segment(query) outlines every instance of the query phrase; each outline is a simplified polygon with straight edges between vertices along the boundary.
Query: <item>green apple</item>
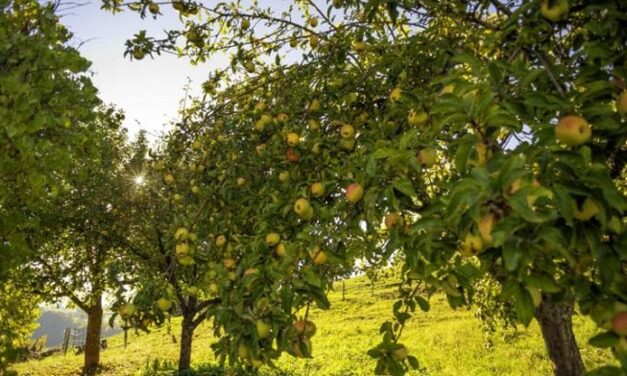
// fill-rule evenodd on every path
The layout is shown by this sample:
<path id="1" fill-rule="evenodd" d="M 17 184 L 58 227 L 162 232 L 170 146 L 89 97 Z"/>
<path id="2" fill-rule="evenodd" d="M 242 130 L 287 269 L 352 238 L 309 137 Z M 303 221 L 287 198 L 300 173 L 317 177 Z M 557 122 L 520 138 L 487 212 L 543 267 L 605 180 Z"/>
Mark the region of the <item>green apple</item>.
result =
<path id="1" fill-rule="evenodd" d="M 226 242 L 226 238 L 224 235 L 220 235 L 216 237 L 215 241 L 215 245 L 219 248 L 221 248 L 225 246 Z"/>
<path id="2" fill-rule="evenodd" d="M 135 315 L 136 311 L 136 307 L 134 304 L 130 303 L 125 303 L 120 306 L 120 307 L 118 312 L 123 319 L 127 319 Z"/>
<path id="3" fill-rule="evenodd" d="M 391 92 L 389 96 L 389 99 L 392 103 L 396 102 L 400 100 L 402 96 L 402 89 L 399 87 L 395 87 Z"/>
<path id="4" fill-rule="evenodd" d="M 280 257 L 285 257 L 287 254 L 287 250 L 286 246 L 282 243 L 280 243 L 276 245 L 275 249 L 275 253 Z"/>
<path id="5" fill-rule="evenodd" d="M 417 113 L 413 110 L 410 110 L 408 114 L 407 121 L 408 119 L 408 124 L 412 126 L 418 126 L 423 124 L 427 121 L 429 116 L 426 112 L 422 111 L 421 111 Z"/>
<path id="6" fill-rule="evenodd" d="M 244 66 L 247 72 L 250 73 L 254 73 L 256 69 L 256 67 L 254 63 L 249 61 L 250 62 L 246 62 Z"/>
<path id="7" fill-rule="evenodd" d="M 250 26 L 250 20 L 247 18 L 243 18 L 241 22 L 241 30 L 247 30 Z"/>
<path id="8" fill-rule="evenodd" d="M 425 148 L 421 150 L 420 150 L 417 157 L 418 162 L 422 165 L 428 167 L 432 166 L 436 163 L 437 159 L 437 155 L 435 150 L 432 148 Z"/>
<path id="9" fill-rule="evenodd" d="M 407 358 L 408 354 L 408 349 L 403 345 L 398 345 L 401 346 L 392 351 L 391 355 L 393 359 L 394 359 L 398 361 L 403 361 Z"/>
<path id="10" fill-rule="evenodd" d="M 262 339 L 264 339 L 270 337 L 270 326 L 262 320 L 260 319 L 256 321 L 256 328 L 257 336 Z"/>
<path id="11" fill-rule="evenodd" d="M 248 348 L 245 344 L 241 343 L 238 346 L 238 354 L 239 358 L 243 359 L 247 359 L 250 355 L 250 352 Z"/>
<path id="12" fill-rule="evenodd" d="M 292 147 L 296 147 L 299 143 L 300 142 L 300 138 L 299 134 L 292 132 L 287 134 L 286 139 L 287 144 Z"/>
<path id="13" fill-rule="evenodd" d="M 561 118 L 555 128 L 555 134 L 558 141 L 563 144 L 570 146 L 576 146 L 587 142 L 591 137 L 592 132 L 590 126 L 585 119 L 579 116 L 572 115 L 568 115 Z"/>
<path id="14" fill-rule="evenodd" d="M 219 291 L 219 288 L 217 284 L 215 283 L 210 283 L 208 287 L 208 290 L 211 295 L 218 295 Z"/>
<path id="15" fill-rule="evenodd" d="M 348 202 L 352 204 L 354 204 L 358 202 L 362 199 L 364 194 L 364 190 L 362 186 L 360 184 L 356 183 L 352 183 L 347 186 L 346 191 L 346 197 Z"/>
<path id="16" fill-rule="evenodd" d="M 174 176 L 171 174 L 168 173 L 164 175 L 164 182 L 167 184 L 172 184 L 174 181 Z"/>
<path id="17" fill-rule="evenodd" d="M 237 178 L 236 183 L 238 187 L 241 187 L 245 185 L 246 183 L 246 179 L 242 177 L 238 177 L 240 178 Z"/>
<path id="18" fill-rule="evenodd" d="M 320 128 L 320 124 L 318 120 L 314 119 L 309 119 L 308 122 L 308 126 L 311 131 L 315 131 L 319 129 Z"/>
<path id="19" fill-rule="evenodd" d="M 190 247 L 188 243 L 184 242 L 183 243 L 179 243 L 176 245 L 175 252 L 177 258 L 186 257 L 184 256 L 189 256 L 190 252 Z"/>
<path id="20" fill-rule="evenodd" d="M 181 227 L 175 232 L 175 239 L 179 241 L 186 241 L 189 235 L 189 231 L 185 228 Z"/>
<path id="21" fill-rule="evenodd" d="M 156 301 L 157 308 L 162 311 L 164 312 L 169 311 L 172 307 L 172 301 L 169 300 L 169 299 L 162 297 Z"/>
<path id="22" fill-rule="evenodd" d="M 312 260 L 312 262 L 316 265 L 321 265 L 327 262 L 328 258 L 326 252 L 322 250 L 319 246 L 317 246 L 310 250 L 310 256 Z"/>
<path id="23" fill-rule="evenodd" d="M 350 152 L 351 151 L 354 149 L 356 143 L 355 139 L 342 139 L 340 143 L 340 145 L 342 149 Z"/>
<path id="24" fill-rule="evenodd" d="M 198 295 L 199 291 L 198 287 L 194 286 L 190 286 L 187 290 L 187 294 L 190 296 L 194 297 Z"/>
<path id="25" fill-rule="evenodd" d="M 464 257 L 470 257 L 478 254 L 482 251 L 483 247 L 483 242 L 480 236 L 470 233 L 466 235 L 466 236 L 462 242 L 459 251 Z"/>
<path id="26" fill-rule="evenodd" d="M 343 139 L 353 139 L 355 136 L 355 130 L 353 126 L 349 124 L 345 124 L 341 127 L 340 134 Z"/>
<path id="27" fill-rule="evenodd" d="M 312 17 L 309 18 L 308 22 L 311 27 L 317 27 L 318 23 L 318 19 L 317 18 L 312 16 Z"/>
<path id="28" fill-rule="evenodd" d="M 567 0 L 543 0 L 540 9 L 542 16 L 549 20 L 553 22 L 557 22 L 563 19 L 568 15 L 569 9 L 569 5 Z"/>
<path id="29" fill-rule="evenodd" d="M 287 171 L 283 171 L 279 173 L 279 177 L 278 177 L 280 182 L 284 183 L 289 181 L 290 177 L 290 173 Z"/>
<path id="30" fill-rule="evenodd" d="M 321 104 L 319 100 L 314 98 L 314 99 L 310 101 L 308 108 L 308 111 L 311 113 L 315 113 L 321 110 Z"/>

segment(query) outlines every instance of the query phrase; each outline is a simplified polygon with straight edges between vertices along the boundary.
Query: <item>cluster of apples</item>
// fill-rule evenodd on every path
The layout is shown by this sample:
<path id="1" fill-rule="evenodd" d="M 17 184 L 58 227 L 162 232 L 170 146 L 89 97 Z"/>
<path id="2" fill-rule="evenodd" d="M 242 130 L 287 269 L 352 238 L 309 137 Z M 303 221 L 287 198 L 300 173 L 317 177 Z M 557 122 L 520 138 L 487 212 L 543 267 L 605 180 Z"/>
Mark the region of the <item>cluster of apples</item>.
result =
<path id="1" fill-rule="evenodd" d="M 185 266 L 190 265 L 194 263 L 192 248 L 193 243 L 197 242 L 197 235 L 185 228 L 179 228 L 175 233 L 174 237 L 177 242 L 175 249 L 175 255 L 178 263 Z"/>

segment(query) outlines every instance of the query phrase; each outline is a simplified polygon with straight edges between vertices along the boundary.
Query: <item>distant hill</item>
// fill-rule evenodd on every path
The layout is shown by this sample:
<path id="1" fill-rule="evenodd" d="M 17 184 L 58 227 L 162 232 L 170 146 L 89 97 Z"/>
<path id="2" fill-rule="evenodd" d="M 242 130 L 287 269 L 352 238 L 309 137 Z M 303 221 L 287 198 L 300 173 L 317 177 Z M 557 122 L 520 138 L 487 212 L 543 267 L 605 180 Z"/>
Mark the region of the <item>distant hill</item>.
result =
<path id="1" fill-rule="evenodd" d="M 87 322 L 87 315 L 83 312 L 79 310 L 55 309 L 43 309 L 39 321 L 39 326 L 32 336 L 35 339 L 45 335 L 47 336 L 46 347 L 56 347 L 61 345 L 63 341 L 65 328 L 69 328 L 78 335 L 77 340 L 84 337 L 85 330 Z M 108 316 L 107 314 L 103 322 L 102 334 L 104 338 L 121 332 L 121 328 L 111 328 L 108 323 Z"/>

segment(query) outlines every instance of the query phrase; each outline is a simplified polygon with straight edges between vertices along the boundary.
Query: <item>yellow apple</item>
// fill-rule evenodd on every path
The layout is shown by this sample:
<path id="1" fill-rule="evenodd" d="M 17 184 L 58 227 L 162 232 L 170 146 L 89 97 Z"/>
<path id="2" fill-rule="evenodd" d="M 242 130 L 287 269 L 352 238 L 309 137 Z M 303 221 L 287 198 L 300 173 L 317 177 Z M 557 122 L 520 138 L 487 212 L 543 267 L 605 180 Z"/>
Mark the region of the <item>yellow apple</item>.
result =
<path id="1" fill-rule="evenodd" d="M 180 227 L 175 233 L 175 238 L 176 240 L 181 241 L 187 240 L 187 239 L 189 235 L 189 231 L 185 228 Z"/>
<path id="2" fill-rule="evenodd" d="M 311 192 L 314 197 L 320 197 L 324 195 L 325 193 L 325 188 L 323 184 L 319 182 L 316 182 L 312 184 L 310 188 Z"/>
<path id="3" fill-rule="evenodd" d="M 355 139 L 342 139 L 340 143 L 340 145 L 342 149 L 350 152 L 351 151 L 354 149 L 356 143 Z"/>
<path id="4" fill-rule="evenodd" d="M 582 144 L 586 142 L 590 139 L 592 131 L 590 126 L 584 118 L 573 115 L 568 115 L 561 118 L 555 128 L 555 134 L 558 141 L 563 144 L 570 146 L 574 146 Z"/>
<path id="5" fill-rule="evenodd" d="M 352 44 L 353 49 L 357 52 L 360 53 L 366 51 L 368 46 L 367 43 L 366 43 L 362 41 L 354 41 Z"/>
<path id="6" fill-rule="evenodd" d="M 250 352 L 248 348 L 245 344 L 241 343 L 238 346 L 238 354 L 239 358 L 243 359 L 247 359 L 250 355 Z"/>
<path id="7" fill-rule="evenodd" d="M 295 201 L 294 206 L 293 208 L 295 213 L 299 216 L 304 219 L 311 219 L 314 213 L 313 214 L 313 209 L 310 204 L 308 200 L 304 198 L 300 198 Z"/>
<path id="8" fill-rule="evenodd" d="M 397 360 L 398 361 L 403 361 L 407 358 L 408 354 L 408 349 L 403 345 L 401 345 L 391 353 L 393 359 Z"/>
<path id="9" fill-rule="evenodd" d="M 316 334 L 317 329 L 315 323 L 309 320 L 299 320 L 293 323 L 293 327 L 297 335 L 297 336 L 311 338 Z"/>
<path id="10" fill-rule="evenodd" d="M 280 243 L 276 245 L 275 249 L 275 253 L 280 257 L 285 257 L 287 254 L 287 250 L 286 246 L 282 243 Z"/>
<path id="11" fill-rule="evenodd" d="M 190 296 L 194 297 L 198 295 L 199 291 L 198 287 L 194 286 L 190 286 L 187 290 L 187 294 Z"/>
<path id="12" fill-rule="evenodd" d="M 318 23 L 318 19 L 317 18 L 312 16 L 312 17 L 309 18 L 308 22 L 311 27 L 317 27 Z"/>
<path id="13" fill-rule="evenodd" d="M 316 48 L 319 44 L 319 38 L 317 35 L 313 34 L 309 36 L 309 41 L 312 48 Z"/>
<path id="14" fill-rule="evenodd" d="M 174 182 L 174 177 L 173 175 L 168 173 L 164 175 L 164 181 L 166 184 L 170 184 Z"/>
<path id="15" fill-rule="evenodd" d="M 300 138 L 299 134 L 292 132 L 290 133 L 288 133 L 286 139 L 287 144 L 292 147 L 296 147 L 299 143 L 300 142 Z"/>
<path id="16" fill-rule="evenodd" d="M 310 256 L 312 260 L 312 262 L 316 265 L 321 265 L 325 263 L 328 259 L 328 257 L 325 251 L 324 251 L 317 246 L 310 250 Z"/>
<path id="17" fill-rule="evenodd" d="M 314 131 L 319 129 L 320 127 L 320 123 L 315 119 L 309 119 L 308 122 L 308 126 L 311 131 Z"/>
<path id="18" fill-rule="evenodd" d="M 244 66 L 247 72 L 250 73 L 254 73 L 256 69 L 255 65 L 254 63 L 249 61 L 250 62 L 246 62 Z"/>
<path id="19" fill-rule="evenodd" d="M 268 246 L 274 246 L 280 243 L 281 238 L 280 234 L 273 232 L 267 234 L 265 239 Z"/>
<path id="20" fill-rule="evenodd" d="M 177 258 L 181 258 L 187 256 L 189 256 L 190 252 L 190 247 L 188 243 L 179 243 L 176 245 L 175 252 Z"/>
<path id="21" fill-rule="evenodd" d="M 429 116 L 427 112 L 421 111 L 417 113 L 413 110 L 410 110 L 407 117 L 408 121 L 408 124 L 412 126 L 418 126 L 423 124 L 427 121 Z"/>
<path id="22" fill-rule="evenodd" d="M 543 0 L 540 9 L 542 16 L 549 20 L 553 22 L 559 21 L 563 19 L 568 15 L 569 9 L 569 5 L 567 0 L 553 0 L 553 4 L 550 4 L 550 0 Z"/>
<path id="23" fill-rule="evenodd" d="M 151 2 L 148 8 L 151 14 L 155 15 L 159 14 L 160 8 L 158 4 L 154 3 Z"/>
<path id="24" fill-rule="evenodd" d="M 315 113 L 321 110 L 321 105 L 318 99 L 312 99 L 308 107 L 308 111 L 311 113 Z"/>
<path id="25" fill-rule="evenodd" d="M 238 187 L 241 187 L 245 185 L 246 183 L 246 179 L 242 177 L 238 177 L 240 178 L 237 178 L 236 183 Z"/>
<path id="26" fill-rule="evenodd" d="M 341 128 L 340 133 L 341 137 L 345 139 L 353 139 L 355 135 L 355 130 L 353 126 L 349 124 L 344 124 Z"/>
<path id="27" fill-rule="evenodd" d="M 215 244 L 218 248 L 221 248 L 225 246 L 226 244 L 226 238 L 224 235 L 220 235 L 216 237 Z"/>
<path id="28" fill-rule="evenodd" d="M 290 173 L 287 171 L 281 171 L 279 174 L 278 178 L 280 182 L 284 183 L 289 181 L 290 177 Z"/>
<path id="29" fill-rule="evenodd" d="M 281 123 L 285 123 L 287 122 L 289 118 L 287 114 L 283 113 L 280 113 L 276 116 L 276 120 Z"/>
<path id="30" fill-rule="evenodd" d="M 218 295 L 219 291 L 219 288 L 217 284 L 215 283 L 210 283 L 208 287 L 208 290 L 211 295 Z"/>
<path id="31" fill-rule="evenodd" d="M 495 217 L 493 213 L 485 213 L 480 219 L 478 223 L 478 228 L 482 238 L 487 242 L 490 243 L 492 242 L 492 229 L 495 223 Z"/>
<path id="32" fill-rule="evenodd" d="M 468 257 L 473 256 L 478 254 L 482 251 L 483 247 L 483 243 L 481 237 L 470 233 L 466 235 L 466 236 L 462 242 L 459 251 L 463 256 Z"/>
<path id="33" fill-rule="evenodd" d="M 347 186 L 346 191 L 346 197 L 348 202 L 352 204 L 354 204 L 358 202 L 362 199 L 364 194 L 364 190 L 362 186 L 360 184 L 356 183 L 352 183 Z"/>
<path id="34" fill-rule="evenodd" d="M 223 260 L 223 264 L 225 268 L 229 269 L 233 269 L 236 265 L 236 261 L 234 259 L 230 258 L 227 258 Z"/>
<path id="35" fill-rule="evenodd" d="M 389 96 L 389 100 L 394 103 L 401 99 L 402 95 L 402 89 L 399 87 L 395 87 L 391 92 Z"/>

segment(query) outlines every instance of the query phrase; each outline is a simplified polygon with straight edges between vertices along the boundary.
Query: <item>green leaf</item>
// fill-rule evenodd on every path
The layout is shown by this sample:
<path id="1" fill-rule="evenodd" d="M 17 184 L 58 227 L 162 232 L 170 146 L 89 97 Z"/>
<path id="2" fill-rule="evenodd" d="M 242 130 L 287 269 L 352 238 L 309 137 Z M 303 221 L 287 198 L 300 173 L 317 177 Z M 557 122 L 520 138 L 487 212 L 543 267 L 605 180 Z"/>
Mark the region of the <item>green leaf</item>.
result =
<path id="1" fill-rule="evenodd" d="M 589 339 L 588 343 L 592 346 L 600 348 L 608 348 L 613 346 L 619 341 L 620 337 L 615 333 L 611 331 L 607 331 L 609 332 L 600 333 Z"/>
<path id="2" fill-rule="evenodd" d="M 414 197 L 417 195 L 414 188 L 412 182 L 407 179 L 404 178 L 400 179 L 395 179 L 392 184 L 395 189 L 409 197 Z"/>
<path id="3" fill-rule="evenodd" d="M 514 295 L 515 302 L 514 304 L 518 319 L 526 326 L 528 326 L 533 318 L 535 310 L 532 298 L 528 290 L 521 285 L 520 284 L 516 290 L 515 288 Z"/>

